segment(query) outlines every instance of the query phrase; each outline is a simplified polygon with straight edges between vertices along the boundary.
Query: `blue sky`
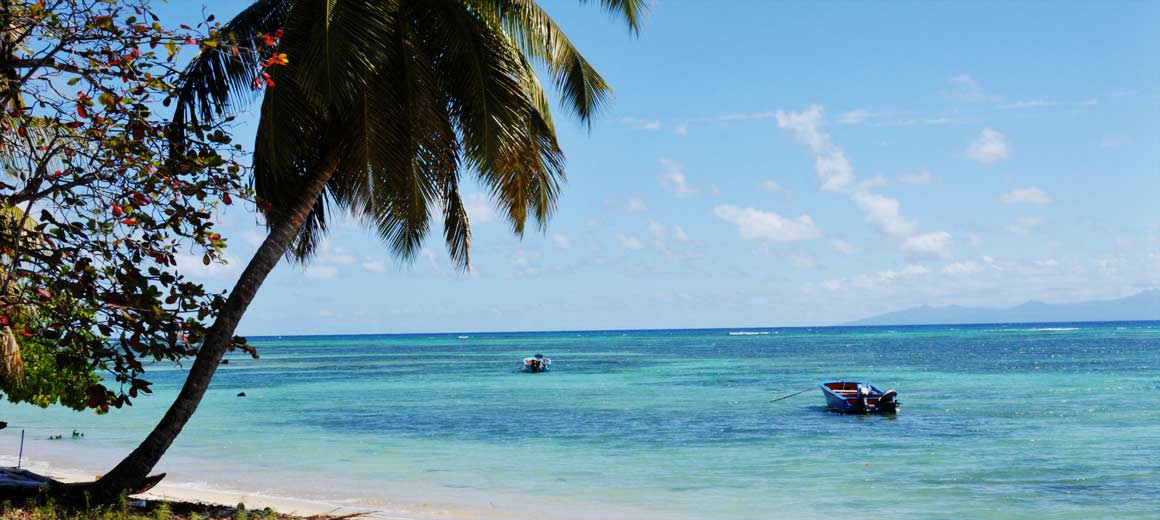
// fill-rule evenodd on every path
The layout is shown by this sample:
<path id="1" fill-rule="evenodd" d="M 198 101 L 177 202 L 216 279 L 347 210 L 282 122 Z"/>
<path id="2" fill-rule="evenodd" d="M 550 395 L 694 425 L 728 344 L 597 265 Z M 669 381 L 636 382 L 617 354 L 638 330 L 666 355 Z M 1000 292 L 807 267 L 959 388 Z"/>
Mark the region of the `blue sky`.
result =
<path id="1" fill-rule="evenodd" d="M 240 327 L 243 334 L 345 333 L 827 325 L 920 304 L 1009 305 L 1031 300 L 1058 302 L 1117 297 L 1160 286 L 1160 220 L 1154 206 L 1160 193 L 1160 40 L 1154 36 L 1159 3 L 802 3 L 751 1 L 705 3 L 673 0 L 657 2 L 637 39 L 592 4 L 556 0 L 542 2 L 615 88 L 615 101 L 589 131 L 560 113 L 557 124 L 568 159 L 568 179 L 557 215 L 546 232 L 514 238 L 474 182 L 467 185 L 474 231 L 472 272 L 452 271 L 437 232 L 415 263 L 400 263 L 353 220 L 337 225 L 318 258 L 307 266 L 282 265 L 272 274 Z M 231 265 L 206 269 L 190 258 L 189 272 L 217 288 L 230 286 L 263 232 L 252 214 L 236 211 L 222 218 L 231 239 Z M 228 17 L 241 4 L 211 0 L 206 11 Z M 173 12 L 184 16 L 196 3 L 184 1 Z"/>

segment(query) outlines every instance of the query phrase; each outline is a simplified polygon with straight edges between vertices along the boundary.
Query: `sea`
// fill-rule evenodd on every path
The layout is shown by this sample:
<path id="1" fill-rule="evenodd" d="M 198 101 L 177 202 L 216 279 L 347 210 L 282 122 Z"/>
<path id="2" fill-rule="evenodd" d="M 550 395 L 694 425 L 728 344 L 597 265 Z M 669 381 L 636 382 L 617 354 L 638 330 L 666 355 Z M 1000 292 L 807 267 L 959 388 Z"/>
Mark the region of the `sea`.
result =
<path id="1" fill-rule="evenodd" d="M 1160 322 L 427 334 L 250 338 L 262 357 L 230 354 L 198 411 L 159 467 L 175 485 L 314 499 L 375 512 L 383 518 L 746 519 L 855 517 L 873 519 L 1160 519 Z M 10 425 L 0 432 L 0 463 L 29 462 L 99 475 L 142 440 L 176 392 L 188 367 L 160 363 L 150 368 L 155 393 L 106 415 L 1 403 L 0 418 Z M 895 416 L 851 416 L 827 412 L 818 382 L 827 379 L 856 380 L 898 390 L 903 409 Z M 553 360 L 551 373 L 520 373 L 520 360 L 537 352 Z M 26 434 L 22 455 L 17 454 L 21 430 Z"/>

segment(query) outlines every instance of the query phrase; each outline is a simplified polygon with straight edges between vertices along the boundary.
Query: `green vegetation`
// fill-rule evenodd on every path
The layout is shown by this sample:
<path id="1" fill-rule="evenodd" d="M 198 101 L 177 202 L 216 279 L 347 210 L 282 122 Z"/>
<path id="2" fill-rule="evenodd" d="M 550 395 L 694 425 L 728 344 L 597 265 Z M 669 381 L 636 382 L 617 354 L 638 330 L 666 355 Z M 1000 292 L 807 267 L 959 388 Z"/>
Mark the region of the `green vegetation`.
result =
<path id="1" fill-rule="evenodd" d="M 19 383 L 15 379 L 5 378 L 0 381 L 0 390 L 12 403 L 25 402 L 44 408 L 53 405 L 60 405 L 76 410 L 85 410 L 88 399 L 88 389 L 100 383 L 98 375 L 87 366 L 84 356 L 74 351 L 53 348 L 52 344 L 44 339 L 32 338 L 21 343 L 21 354 L 23 358 L 23 381 Z"/>
<path id="2" fill-rule="evenodd" d="M 158 109 L 171 104 L 180 72 L 173 66 L 184 48 L 188 54 L 217 41 L 209 38 L 216 26 L 207 22 L 194 29 L 169 30 L 150 12 L 149 0 L 70 0 L 12 2 L 0 0 L 0 348 L 0 389 L 8 400 L 91 408 L 102 412 L 128 404 L 151 387 L 144 374 L 147 362 L 180 359 L 194 353 L 205 332 L 204 321 L 214 315 L 225 299 L 184 278 L 177 268 L 179 256 L 194 254 L 206 264 L 221 260 L 227 241 L 214 231 L 216 211 L 249 195 L 226 120 L 177 126 Z M 170 133 L 185 131 L 187 138 L 175 147 Z"/>
<path id="3" fill-rule="evenodd" d="M 61 506 L 50 501 L 37 503 L 33 502 L 17 505 L 6 502 L 0 504 L 0 520 L 344 520 L 358 517 L 357 515 L 335 516 L 316 516 L 304 517 L 281 514 L 269 508 L 258 510 L 248 510 L 241 503 L 234 507 L 193 503 L 175 503 L 156 501 L 147 502 L 143 505 L 130 505 L 127 500 L 122 499 L 117 503 L 106 507 L 88 508 L 73 508 Z"/>

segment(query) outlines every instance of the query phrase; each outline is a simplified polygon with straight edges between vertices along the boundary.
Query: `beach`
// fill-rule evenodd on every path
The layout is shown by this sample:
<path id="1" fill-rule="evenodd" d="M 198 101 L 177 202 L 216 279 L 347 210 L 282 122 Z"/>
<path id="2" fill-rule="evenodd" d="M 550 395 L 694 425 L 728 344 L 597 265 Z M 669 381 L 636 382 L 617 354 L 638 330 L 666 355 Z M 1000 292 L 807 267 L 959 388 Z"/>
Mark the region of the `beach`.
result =
<path id="1" fill-rule="evenodd" d="M 1160 323 L 1134 323 L 784 329 L 752 328 L 696 330 L 254 338 L 261 359 L 235 358 L 219 372 L 201 409 L 156 470 L 170 474 L 155 495 L 311 514 L 369 512 L 377 518 L 595 519 L 814 518 L 865 513 L 894 518 L 1149 518 L 1160 505 L 1160 392 Z M 157 366 L 156 394 L 106 416 L 2 404 L 0 412 L 11 426 L 0 433 L 0 463 L 14 464 L 20 429 L 26 429 L 25 461 L 30 468 L 54 476 L 88 479 L 109 468 L 145 434 L 181 381 L 182 368 Z M 899 391 L 903 411 L 897 416 L 844 416 L 827 413 L 819 390 L 774 403 L 770 399 L 812 387 L 827 378 L 857 378 Z M 552 373 L 518 373 L 518 360 L 537 351 L 554 359 Z"/>

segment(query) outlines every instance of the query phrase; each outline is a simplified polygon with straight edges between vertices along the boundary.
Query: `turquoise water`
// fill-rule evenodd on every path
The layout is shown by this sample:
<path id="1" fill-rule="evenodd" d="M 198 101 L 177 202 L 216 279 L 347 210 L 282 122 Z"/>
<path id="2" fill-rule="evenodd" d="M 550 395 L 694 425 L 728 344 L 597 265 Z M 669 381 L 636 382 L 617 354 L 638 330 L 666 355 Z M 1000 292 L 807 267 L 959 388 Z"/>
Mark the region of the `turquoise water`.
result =
<path id="1" fill-rule="evenodd" d="M 360 504 L 410 517 L 438 517 L 444 503 L 500 518 L 817 518 L 848 514 L 872 518 L 1155 518 L 1160 508 L 1160 323 L 785 329 L 746 329 L 763 334 L 733 335 L 721 330 L 437 335 L 254 338 L 261 360 L 235 356 L 220 371 L 201 409 L 163 463 L 171 479 Z M 159 365 L 155 373 L 157 395 L 105 417 L 1 404 L 0 417 L 13 425 L 0 433 L 0 456 L 15 455 L 18 427 L 29 430 L 26 457 L 97 473 L 129 449 L 160 414 L 180 382 L 184 369 Z M 774 403 L 769 399 L 808 388 L 825 378 L 855 378 L 898 389 L 904 407 L 898 417 L 844 416 L 827 413 L 820 390 Z M 553 373 L 530 375 L 516 372 L 518 360 L 537 351 L 553 358 Z M 84 439 L 43 440 L 76 428 L 86 433 Z"/>

